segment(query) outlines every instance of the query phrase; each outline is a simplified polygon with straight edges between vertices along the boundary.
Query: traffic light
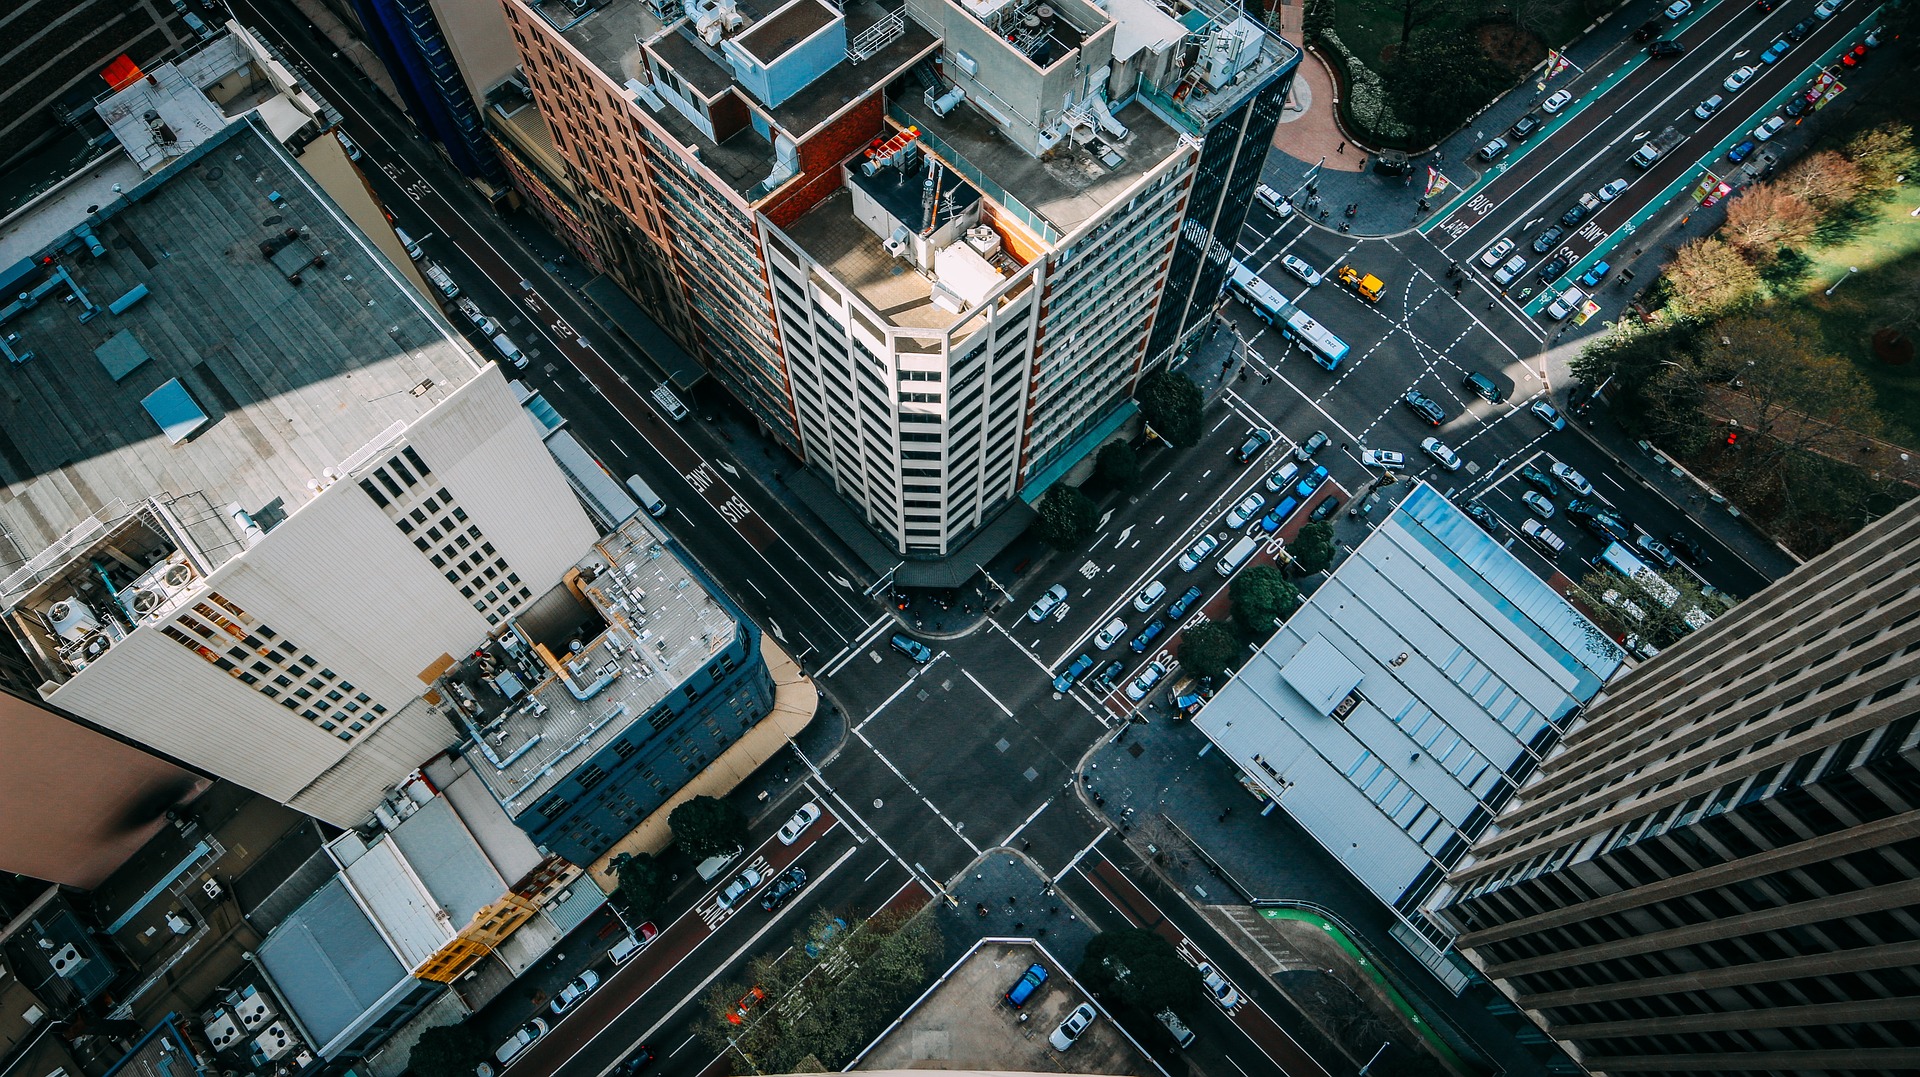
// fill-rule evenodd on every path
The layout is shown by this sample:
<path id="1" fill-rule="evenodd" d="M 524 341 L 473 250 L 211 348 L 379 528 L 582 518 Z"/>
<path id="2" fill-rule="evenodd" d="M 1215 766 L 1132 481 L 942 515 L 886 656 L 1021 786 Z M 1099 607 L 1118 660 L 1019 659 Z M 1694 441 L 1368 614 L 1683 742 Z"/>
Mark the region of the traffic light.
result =
<path id="1" fill-rule="evenodd" d="M 1727 434 L 1726 439 L 1726 444 L 1732 446 L 1737 444 L 1738 435 L 1737 431 L 1730 430 Z"/>

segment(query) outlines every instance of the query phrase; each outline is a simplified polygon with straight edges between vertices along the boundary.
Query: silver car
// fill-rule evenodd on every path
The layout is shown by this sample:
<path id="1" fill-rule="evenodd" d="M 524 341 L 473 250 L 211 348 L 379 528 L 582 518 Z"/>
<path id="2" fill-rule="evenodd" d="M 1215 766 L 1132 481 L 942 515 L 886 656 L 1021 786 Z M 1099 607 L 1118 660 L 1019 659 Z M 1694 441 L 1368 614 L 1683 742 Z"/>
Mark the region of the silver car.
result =
<path id="1" fill-rule="evenodd" d="M 1503 287 L 1510 284 L 1524 272 L 1528 263 L 1527 255 L 1521 254 L 1515 254 L 1494 273 L 1494 281 Z"/>

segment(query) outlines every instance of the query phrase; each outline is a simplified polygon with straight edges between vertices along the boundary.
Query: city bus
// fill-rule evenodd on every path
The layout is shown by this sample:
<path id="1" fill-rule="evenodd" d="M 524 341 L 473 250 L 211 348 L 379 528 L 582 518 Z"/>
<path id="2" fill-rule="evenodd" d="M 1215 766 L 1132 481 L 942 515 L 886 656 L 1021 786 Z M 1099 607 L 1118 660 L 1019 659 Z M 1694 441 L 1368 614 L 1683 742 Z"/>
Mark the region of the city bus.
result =
<path id="1" fill-rule="evenodd" d="M 1283 338 L 1301 345 L 1317 364 L 1330 371 L 1337 369 L 1350 350 L 1346 343 L 1302 310 L 1295 306 L 1238 260 L 1230 261 L 1228 290 L 1238 297 L 1263 321 L 1279 330 Z"/>

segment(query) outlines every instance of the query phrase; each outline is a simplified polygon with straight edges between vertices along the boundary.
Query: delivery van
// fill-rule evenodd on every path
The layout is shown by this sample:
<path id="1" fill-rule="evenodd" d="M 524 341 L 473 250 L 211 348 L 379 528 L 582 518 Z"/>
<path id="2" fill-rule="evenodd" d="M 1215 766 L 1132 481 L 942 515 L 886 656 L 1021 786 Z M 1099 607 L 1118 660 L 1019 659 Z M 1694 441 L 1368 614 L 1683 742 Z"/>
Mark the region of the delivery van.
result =
<path id="1" fill-rule="evenodd" d="M 1261 544 L 1260 540 L 1250 536 L 1243 536 L 1216 563 L 1216 572 L 1223 577 L 1230 577 L 1250 560 L 1259 549 Z"/>
<path id="2" fill-rule="evenodd" d="M 644 511 L 656 518 L 665 515 L 667 508 L 662 500 L 643 479 L 636 475 L 626 478 L 626 485 Z"/>

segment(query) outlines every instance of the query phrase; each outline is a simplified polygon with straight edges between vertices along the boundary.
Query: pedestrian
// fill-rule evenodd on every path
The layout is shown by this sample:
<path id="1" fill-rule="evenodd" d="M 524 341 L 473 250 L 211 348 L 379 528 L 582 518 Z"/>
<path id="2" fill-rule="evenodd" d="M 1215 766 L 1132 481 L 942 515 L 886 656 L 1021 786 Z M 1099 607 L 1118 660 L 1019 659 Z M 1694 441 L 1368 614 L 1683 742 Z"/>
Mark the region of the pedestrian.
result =
<path id="1" fill-rule="evenodd" d="M 1488 311 L 1492 311 L 1495 306 L 1495 302 L 1490 300 L 1487 304 L 1486 309 Z"/>
<path id="2" fill-rule="evenodd" d="M 1243 367 L 1239 372 L 1238 381 L 1245 382 L 1248 377 L 1248 371 Z"/>
<path id="3" fill-rule="evenodd" d="M 1365 154 L 1360 157 L 1359 171 L 1364 172 L 1367 168 L 1368 158 Z"/>
<path id="4" fill-rule="evenodd" d="M 1272 379 L 1270 374 L 1263 373 L 1262 378 L 1262 385 L 1270 384 Z"/>
<path id="5" fill-rule="evenodd" d="M 1024 929 L 1024 922 L 1016 922 L 1013 926 L 1015 933 Z"/>
<path id="6" fill-rule="evenodd" d="M 1339 230 L 1342 233 L 1346 233 L 1350 232 L 1351 225 L 1350 222 L 1343 222 Z"/>
<path id="7" fill-rule="evenodd" d="M 1340 142 L 1336 149 L 1336 154 L 1344 154 L 1344 148 L 1346 144 L 1344 141 L 1340 141 Z"/>
<path id="8" fill-rule="evenodd" d="M 1319 218 L 1324 221 L 1329 216 L 1329 211 L 1323 208 L 1319 212 Z"/>
<path id="9" fill-rule="evenodd" d="M 1348 444 L 1344 441 L 1338 444 L 1338 451 L 1343 452 L 1347 450 Z"/>
<path id="10" fill-rule="evenodd" d="M 1234 807 L 1230 806 L 1225 810 L 1224 815 L 1230 816 L 1232 813 Z"/>
<path id="11" fill-rule="evenodd" d="M 1059 906 L 1055 905 L 1050 907 L 1049 912 L 1050 915 L 1057 915 L 1059 911 Z"/>

